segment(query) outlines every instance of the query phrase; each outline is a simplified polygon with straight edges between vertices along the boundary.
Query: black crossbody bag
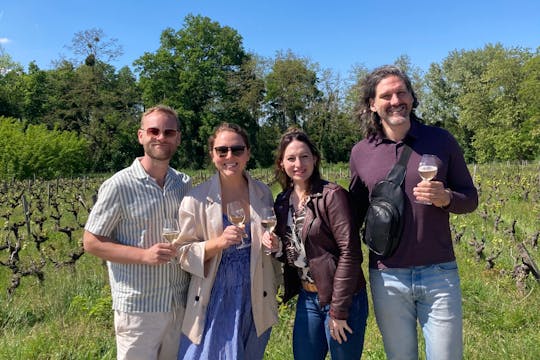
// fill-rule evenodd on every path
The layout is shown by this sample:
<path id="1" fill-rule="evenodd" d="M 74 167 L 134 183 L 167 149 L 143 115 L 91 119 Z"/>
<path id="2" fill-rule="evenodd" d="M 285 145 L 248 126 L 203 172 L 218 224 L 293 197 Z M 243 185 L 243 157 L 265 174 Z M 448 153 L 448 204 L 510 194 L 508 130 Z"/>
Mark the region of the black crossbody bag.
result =
<path id="1" fill-rule="evenodd" d="M 374 187 L 370 196 L 370 203 L 366 213 L 363 240 L 370 250 L 379 255 L 386 257 L 392 255 L 398 246 L 403 229 L 403 218 L 405 199 L 405 195 L 401 187 L 406 173 L 406 168 L 410 154 L 412 150 L 408 145 L 404 144 L 404 149 L 398 161 L 388 174 L 386 178 L 378 182 Z"/>

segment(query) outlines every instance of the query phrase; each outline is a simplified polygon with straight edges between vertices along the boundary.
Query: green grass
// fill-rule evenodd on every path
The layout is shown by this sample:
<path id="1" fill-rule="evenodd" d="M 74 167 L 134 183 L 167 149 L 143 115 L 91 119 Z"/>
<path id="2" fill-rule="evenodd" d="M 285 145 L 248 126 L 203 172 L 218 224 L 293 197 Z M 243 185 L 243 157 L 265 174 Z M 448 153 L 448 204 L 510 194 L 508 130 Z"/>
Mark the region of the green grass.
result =
<path id="1" fill-rule="evenodd" d="M 477 166 L 475 179 L 480 187 L 481 200 L 479 210 L 472 214 L 452 216 L 453 229 L 463 234 L 460 242 L 455 247 L 461 277 L 463 294 L 465 359 L 540 359 L 540 313 L 538 309 L 540 302 L 540 284 L 529 275 L 523 291 L 518 289 L 512 271 L 517 262 L 516 243 L 524 242 L 539 265 L 540 251 L 529 243 L 533 234 L 540 229 L 540 193 L 539 165 L 525 167 L 508 165 Z M 45 279 L 40 283 L 35 276 L 23 277 L 12 298 L 8 297 L 6 290 L 11 281 L 11 270 L 0 265 L 0 359 L 115 359 L 115 344 L 107 272 L 101 260 L 84 254 L 74 267 L 64 266 L 56 267 L 49 261 L 44 269 Z M 278 360 L 292 359 L 292 329 L 294 318 L 294 300 L 280 308 L 280 321 L 273 329 L 265 359 Z M 363 359 L 385 359 L 381 338 L 374 319 L 370 299 L 370 311 L 365 339 Z M 80 246 L 80 230 L 75 234 L 73 243 L 67 242 L 65 234 L 54 233 L 52 227 L 46 230 L 55 244 L 54 248 L 47 248 L 47 254 L 61 258 Z M 500 252 L 493 269 L 486 269 L 486 259 L 476 260 L 474 249 L 470 244 L 475 237 L 478 241 L 485 237 L 484 257 Z M 21 255 L 21 266 L 28 266 L 32 260 L 39 260 L 38 253 L 28 243 Z M 5 217 L 0 217 L 0 246 L 13 237 L 7 237 Z M 21 220 L 21 210 L 16 207 L 11 221 Z M 7 250 L 0 250 L 0 262 L 7 262 Z M 515 239 L 509 232 L 513 221 L 517 221 Z M 72 216 L 65 215 L 63 226 L 74 221 Z M 500 219 L 498 229 L 494 230 L 494 221 L 499 215 Z M 0 215 L 5 214 L 4 201 L 0 207 Z M 347 187 L 347 180 L 342 178 L 339 182 Z M 272 188 L 276 194 L 279 188 L 275 183 Z M 528 191 L 528 200 L 524 200 L 524 193 Z M 484 220 L 480 215 L 484 211 L 487 215 Z M 365 261 L 363 270 L 367 276 Z M 64 212 L 68 205 L 62 205 Z"/>

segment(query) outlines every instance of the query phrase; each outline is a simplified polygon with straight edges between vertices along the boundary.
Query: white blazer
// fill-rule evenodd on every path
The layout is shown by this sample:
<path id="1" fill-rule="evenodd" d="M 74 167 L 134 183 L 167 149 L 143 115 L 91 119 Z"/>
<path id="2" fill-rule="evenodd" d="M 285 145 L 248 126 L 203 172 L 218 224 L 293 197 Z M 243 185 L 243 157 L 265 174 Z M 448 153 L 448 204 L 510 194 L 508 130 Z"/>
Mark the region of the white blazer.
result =
<path id="1" fill-rule="evenodd" d="M 183 244 L 179 251 L 179 261 L 183 269 L 192 275 L 188 291 L 186 307 L 182 328 L 183 333 L 195 344 L 200 344 L 206 320 L 206 310 L 221 258 L 221 252 L 204 263 L 205 251 L 204 240 L 215 238 L 223 233 L 223 218 L 221 199 L 221 186 L 219 176 L 217 172 L 212 178 L 196 187 L 187 195 L 183 198 L 179 211 L 180 232 L 179 241 Z M 262 236 L 264 230 L 261 224 L 259 212 L 263 207 L 272 206 L 273 198 L 270 189 L 263 183 L 253 179 L 245 172 L 248 181 L 250 205 L 250 223 L 252 236 L 250 266 L 252 311 L 255 325 L 258 336 L 278 321 L 276 290 L 278 282 L 281 277 L 281 268 L 279 264 L 274 258 L 263 253 Z"/>

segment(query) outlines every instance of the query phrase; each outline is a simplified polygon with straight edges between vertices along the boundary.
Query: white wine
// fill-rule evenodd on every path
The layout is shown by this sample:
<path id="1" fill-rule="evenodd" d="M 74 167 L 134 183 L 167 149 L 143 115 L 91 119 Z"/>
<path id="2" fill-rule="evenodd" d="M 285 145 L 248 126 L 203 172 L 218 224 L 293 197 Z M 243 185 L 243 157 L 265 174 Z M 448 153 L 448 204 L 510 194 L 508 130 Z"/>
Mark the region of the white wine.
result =
<path id="1" fill-rule="evenodd" d="M 419 174 L 424 181 L 429 181 L 435 177 L 437 173 L 437 168 L 436 166 L 428 165 L 420 165 L 418 169 Z"/>
<path id="2" fill-rule="evenodd" d="M 245 216 L 231 215 L 229 215 L 229 219 L 233 225 L 240 226 L 243 224 Z"/>
<path id="3" fill-rule="evenodd" d="M 179 234 L 179 231 L 164 231 L 162 235 L 165 240 L 169 242 L 171 242 L 178 238 Z"/>
<path id="4" fill-rule="evenodd" d="M 260 221 L 263 227 L 266 231 L 271 232 L 273 231 L 276 225 L 276 219 L 265 219 Z"/>

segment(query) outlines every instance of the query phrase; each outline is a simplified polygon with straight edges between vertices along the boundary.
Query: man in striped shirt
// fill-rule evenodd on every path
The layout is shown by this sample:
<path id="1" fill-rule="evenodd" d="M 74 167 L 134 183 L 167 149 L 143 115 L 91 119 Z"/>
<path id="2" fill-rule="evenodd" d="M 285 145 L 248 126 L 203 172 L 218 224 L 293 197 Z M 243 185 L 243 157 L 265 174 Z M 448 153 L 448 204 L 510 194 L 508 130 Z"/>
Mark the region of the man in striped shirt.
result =
<path id="1" fill-rule="evenodd" d="M 131 166 L 120 171 L 104 182 L 100 188 L 97 201 L 88 218 L 83 239 L 85 251 L 107 261 L 112 295 L 118 359 L 176 359 L 179 343 L 189 277 L 176 263 L 170 263 L 176 252 L 175 247 L 161 238 L 162 227 L 165 219 L 177 219 L 180 201 L 191 188 L 190 177 L 169 167 L 169 163 L 181 141 L 178 118 L 174 110 L 161 104 L 143 113 L 137 139 L 144 149 L 144 156 L 136 159 Z"/>

